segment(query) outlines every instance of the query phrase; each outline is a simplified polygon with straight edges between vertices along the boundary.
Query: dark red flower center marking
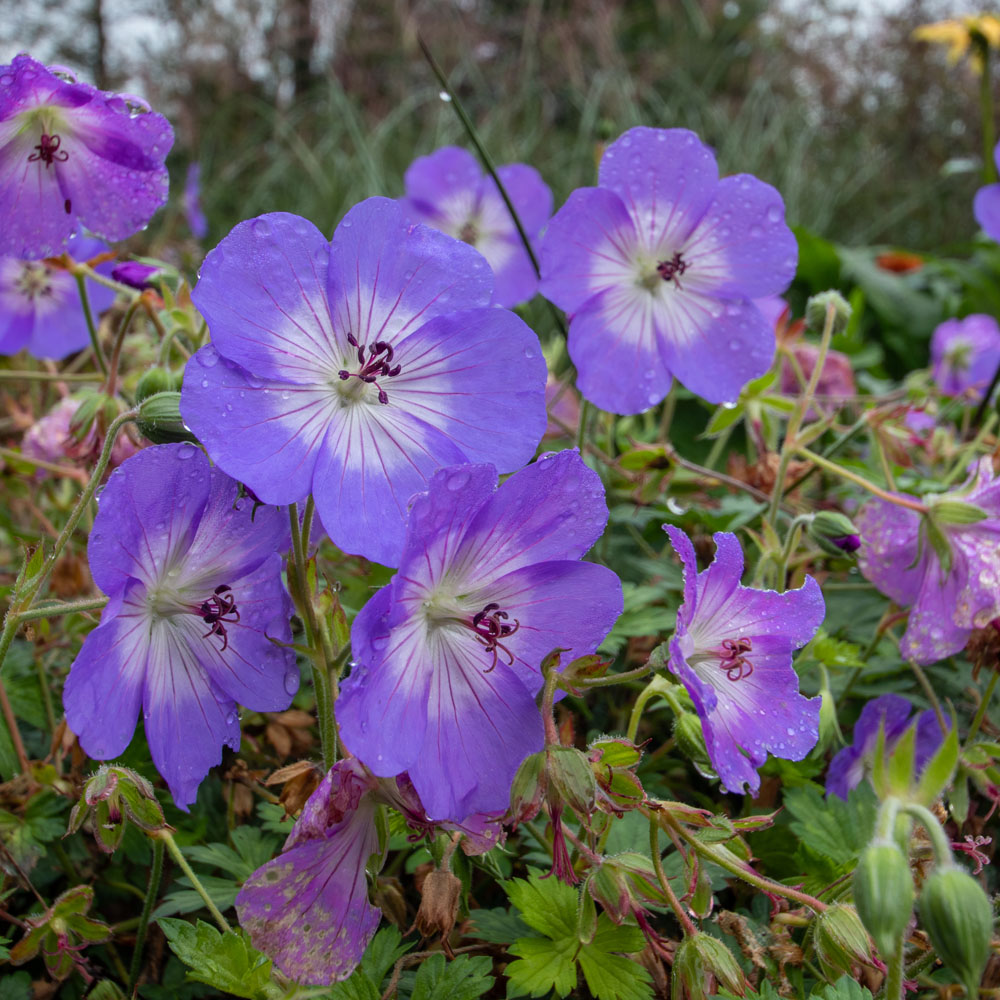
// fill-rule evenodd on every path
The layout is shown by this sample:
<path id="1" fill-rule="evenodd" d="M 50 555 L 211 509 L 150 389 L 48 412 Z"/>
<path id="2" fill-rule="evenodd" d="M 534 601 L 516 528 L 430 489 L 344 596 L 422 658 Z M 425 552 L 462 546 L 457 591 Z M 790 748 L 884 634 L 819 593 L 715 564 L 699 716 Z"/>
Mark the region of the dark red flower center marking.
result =
<path id="1" fill-rule="evenodd" d="M 356 348 L 360 369 L 356 372 L 350 372 L 345 369 L 340 370 L 338 374 L 340 379 L 345 381 L 353 377 L 359 378 L 362 382 L 374 385 L 378 392 L 378 403 L 388 404 L 389 400 L 386 392 L 378 383 L 377 379 L 394 377 L 400 373 L 401 365 L 392 366 L 393 348 L 387 341 L 376 341 L 370 346 L 360 345 L 354 336 L 348 332 L 347 337 L 349 343 Z"/>
<path id="2" fill-rule="evenodd" d="M 752 663 L 747 659 L 745 654 L 753 650 L 751 638 L 741 637 L 740 638 L 723 640 L 721 647 L 718 651 L 721 657 L 720 667 L 725 671 L 730 681 L 738 681 L 752 675 L 754 668 Z"/>
<path id="3" fill-rule="evenodd" d="M 665 282 L 673 281 L 677 286 L 679 290 L 681 287 L 679 278 L 687 271 L 688 264 L 684 261 L 680 252 L 675 252 L 669 261 L 661 261 L 657 264 L 656 271 Z"/>
<path id="4" fill-rule="evenodd" d="M 500 604 L 490 602 L 469 621 L 462 623 L 474 632 L 477 640 L 484 646 L 487 653 L 492 653 L 492 662 L 485 672 L 490 673 L 497 665 L 499 650 L 505 655 L 510 665 L 514 663 L 514 656 L 502 641 L 517 632 L 520 626 L 518 620 L 508 621 L 509 615 L 500 609 Z"/>
<path id="5" fill-rule="evenodd" d="M 467 244 L 475 246 L 478 236 L 478 229 L 474 222 L 469 219 L 461 228 L 459 232 L 459 239 Z"/>
<path id="6" fill-rule="evenodd" d="M 221 585 L 216 587 L 212 595 L 197 608 L 196 612 L 209 627 L 203 638 L 215 635 L 222 639 L 221 651 L 225 651 L 228 646 L 228 635 L 225 624 L 234 624 L 240 621 L 240 615 L 229 585 Z"/>
<path id="7" fill-rule="evenodd" d="M 54 162 L 66 162 L 69 157 L 67 151 L 60 149 L 61 137 L 57 134 L 49 135 L 42 132 L 39 143 L 33 148 L 38 151 L 28 156 L 29 162 L 43 162 L 47 168 Z"/>

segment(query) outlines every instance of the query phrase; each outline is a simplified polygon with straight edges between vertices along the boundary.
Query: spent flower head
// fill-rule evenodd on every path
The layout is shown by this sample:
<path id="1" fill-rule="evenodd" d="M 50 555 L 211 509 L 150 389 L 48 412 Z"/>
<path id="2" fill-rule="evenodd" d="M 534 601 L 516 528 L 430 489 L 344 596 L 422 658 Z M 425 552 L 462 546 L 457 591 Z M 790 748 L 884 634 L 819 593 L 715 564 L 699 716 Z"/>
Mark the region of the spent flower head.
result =
<path id="1" fill-rule="evenodd" d="M 398 203 L 375 197 L 352 208 L 330 242 L 305 219 L 278 213 L 239 224 L 207 258 L 192 298 L 208 322 L 213 342 L 196 353 L 187 366 L 180 405 L 184 418 L 219 466 L 246 484 L 266 503 L 291 503 L 312 493 L 325 530 L 340 548 L 394 566 L 402 550 L 407 503 L 440 467 L 484 457 L 506 473 L 529 461 L 545 429 L 545 364 L 536 335 L 510 311 L 489 307 L 493 280 L 484 258 L 470 247 L 428 227 L 408 224 Z"/>
<path id="2" fill-rule="evenodd" d="M 291 603 L 281 579 L 282 555 L 288 544 L 287 514 L 272 508 L 258 509 L 252 518 L 252 501 L 239 497 L 239 484 L 209 464 L 203 453 L 191 444 L 153 446 L 135 455 L 112 474 L 103 492 L 87 550 L 94 582 L 109 596 L 100 624 L 87 637 L 72 666 L 63 694 L 67 722 L 90 757 L 106 760 L 122 754 L 131 739 L 141 707 L 153 762 L 166 780 L 177 805 L 186 809 L 210 767 L 220 762 L 223 743 L 236 750 L 241 742 L 237 702 L 259 712 L 287 709 L 299 681 L 293 652 L 271 641 L 290 642 Z"/>
<path id="3" fill-rule="evenodd" d="M 580 393 L 599 407 L 617 413 L 640 413 L 665 398 L 674 376 L 693 392 L 712 402 L 736 401 L 744 384 L 766 372 L 775 350 L 775 328 L 752 300 L 781 293 L 793 278 L 797 260 L 796 240 L 785 222 L 783 200 L 774 188 L 747 174 L 719 178 L 714 153 L 692 132 L 682 129 L 632 128 L 607 149 L 601 162 L 598 187 L 577 189 L 553 218 L 543 239 L 541 292 L 570 315 L 568 351 L 578 369 Z"/>
<path id="4" fill-rule="evenodd" d="M 123 240 L 144 226 L 167 198 L 168 178 L 164 160 L 174 140 L 171 125 L 138 97 L 103 92 L 76 80 L 63 68 L 53 71 L 21 52 L 10 65 L 0 66 L 0 254 L 35 260 L 58 253 L 80 224 L 107 240 Z"/>
<path id="5" fill-rule="evenodd" d="M 542 684 L 541 662 L 557 646 L 578 655 L 594 652 L 623 608 L 621 585 L 610 569 L 580 559 L 602 532 L 608 515 L 601 482 L 573 450 L 544 458 L 513 475 L 497 489 L 497 470 L 491 465 L 462 465 L 438 472 L 412 506 L 399 573 L 366 604 L 352 626 L 352 650 L 358 662 L 342 686 L 337 715 L 344 743 L 378 775 L 391 776 L 406 770 L 431 819 L 459 821 L 473 813 L 502 813 L 507 809 L 512 781 L 522 759 L 543 746 L 543 724 L 535 699 Z"/>
<path id="6" fill-rule="evenodd" d="M 694 548 L 686 533 L 668 524 L 665 528 L 684 567 L 684 600 L 678 611 L 675 635 L 670 641 L 670 669 L 682 679 L 700 716 L 709 758 L 724 787 L 731 792 L 757 791 L 761 783 L 756 769 L 765 762 L 768 753 L 790 760 L 802 760 L 818 740 L 820 698 L 806 698 L 798 692 L 798 678 L 792 666 L 792 652 L 810 640 L 823 620 L 824 604 L 818 583 L 809 576 L 800 589 L 783 593 L 742 587 L 743 554 L 736 536 L 727 532 L 715 533 L 716 554 L 713 563 L 699 574 Z"/>
<path id="7" fill-rule="evenodd" d="M 537 290 L 538 278 L 509 211 L 493 178 L 485 174 L 472 153 L 457 147 L 445 147 L 413 161 L 405 174 L 406 197 L 401 201 L 409 217 L 427 224 L 471 245 L 486 258 L 495 275 L 494 301 L 501 306 L 512 307 L 531 298 Z M 513 205 L 529 240 L 534 245 L 552 213 L 552 193 L 535 168 L 522 164 L 511 164 L 497 168 L 497 174 Z"/>

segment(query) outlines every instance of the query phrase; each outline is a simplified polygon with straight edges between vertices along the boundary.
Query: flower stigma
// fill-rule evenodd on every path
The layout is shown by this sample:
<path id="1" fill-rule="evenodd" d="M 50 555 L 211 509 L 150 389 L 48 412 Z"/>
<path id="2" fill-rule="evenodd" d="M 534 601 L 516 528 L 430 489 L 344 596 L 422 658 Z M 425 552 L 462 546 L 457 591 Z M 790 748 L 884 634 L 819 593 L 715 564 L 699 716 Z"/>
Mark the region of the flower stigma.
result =
<path id="1" fill-rule="evenodd" d="M 377 378 L 392 378 L 401 372 L 401 364 L 391 365 L 394 353 L 391 345 L 385 341 L 376 341 L 369 347 L 359 344 L 354 335 L 348 332 L 347 337 L 349 343 L 356 348 L 360 370 L 354 373 L 342 368 L 338 373 L 339 378 L 345 382 L 355 376 L 361 383 L 370 384 L 376 388 L 379 403 L 385 405 L 389 402 L 385 389 L 378 384 Z M 366 350 L 369 354 L 366 361 Z"/>

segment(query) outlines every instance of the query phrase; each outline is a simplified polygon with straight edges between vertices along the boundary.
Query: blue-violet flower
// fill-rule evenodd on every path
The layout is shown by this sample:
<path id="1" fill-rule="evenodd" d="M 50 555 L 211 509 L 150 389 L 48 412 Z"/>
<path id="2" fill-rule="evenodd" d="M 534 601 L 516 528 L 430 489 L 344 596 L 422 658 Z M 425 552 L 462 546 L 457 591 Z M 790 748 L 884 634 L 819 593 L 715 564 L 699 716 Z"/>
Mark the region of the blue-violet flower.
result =
<path id="1" fill-rule="evenodd" d="M 92 578 L 109 598 L 99 626 L 88 635 L 70 671 L 63 693 L 67 722 L 90 757 L 107 760 L 121 754 L 131 740 L 141 705 L 151 756 L 181 809 L 194 801 L 200 781 L 221 758 L 222 744 L 239 749 L 240 735 L 237 702 L 255 711 L 279 711 L 288 707 L 299 683 L 293 652 L 271 641 L 290 642 L 291 602 L 281 581 L 282 555 L 289 542 L 287 514 L 271 508 L 256 509 L 248 498 L 239 498 L 239 485 L 209 463 L 201 451 L 187 443 L 152 447 L 137 453 L 112 474 L 103 492 L 88 547 Z"/>
<path id="2" fill-rule="evenodd" d="M 747 174 L 720 178 L 713 152 L 690 130 L 632 128 L 608 148 L 601 161 L 598 187 L 576 189 L 551 221 L 542 243 L 540 292 L 570 315 L 568 350 L 579 372 L 578 388 L 587 399 L 605 410 L 626 414 L 641 412 L 665 398 L 674 377 L 695 393 L 712 402 L 736 401 L 742 386 L 768 369 L 775 349 L 775 329 L 752 300 L 782 293 L 794 275 L 797 259 L 796 240 L 785 222 L 783 200 L 773 187 Z"/>
<path id="3" fill-rule="evenodd" d="M 1000 364 L 1000 327 L 994 317 L 984 314 L 973 314 L 961 319 L 950 319 L 938 325 L 933 334 L 931 342 L 932 373 L 935 381 L 945 395 L 956 396 L 966 393 L 973 399 L 981 398 Z"/>
<path id="4" fill-rule="evenodd" d="M 266 503 L 283 504 L 301 500 L 312 491 L 324 528 L 340 549 L 395 566 L 402 551 L 407 504 L 437 469 L 485 455 L 502 471 L 512 471 L 530 460 L 545 429 L 545 364 L 536 335 L 513 313 L 489 306 L 493 279 L 484 258 L 470 247 L 424 225 L 407 225 L 398 203 L 374 197 L 352 208 L 330 242 L 306 220 L 281 213 L 239 224 L 207 258 L 192 298 L 208 322 L 213 342 L 196 353 L 187 366 L 181 400 L 182 416 L 220 467 L 249 486 Z"/>
<path id="5" fill-rule="evenodd" d="M 798 692 L 798 678 L 791 664 L 792 652 L 810 640 L 823 620 L 824 603 L 819 586 L 810 576 L 798 590 L 781 593 L 742 587 L 743 553 L 735 535 L 724 531 L 713 535 L 717 551 L 713 563 L 699 574 L 694 548 L 688 536 L 677 527 L 664 526 L 683 564 L 684 600 L 678 611 L 676 630 L 670 642 L 670 668 L 684 683 L 701 719 L 709 758 L 724 787 L 731 792 L 758 791 L 761 782 L 756 769 L 765 762 L 768 752 L 783 759 L 802 760 L 818 740 L 820 698 L 805 698 Z"/>

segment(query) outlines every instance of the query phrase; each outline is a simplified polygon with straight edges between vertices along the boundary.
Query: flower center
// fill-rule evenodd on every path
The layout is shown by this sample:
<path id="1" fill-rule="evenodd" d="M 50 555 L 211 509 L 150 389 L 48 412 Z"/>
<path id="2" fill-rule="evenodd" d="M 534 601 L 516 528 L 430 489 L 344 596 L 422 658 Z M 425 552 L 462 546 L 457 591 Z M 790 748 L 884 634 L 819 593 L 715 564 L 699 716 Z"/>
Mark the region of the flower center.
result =
<path id="1" fill-rule="evenodd" d="M 502 641 L 517 632 L 519 628 L 519 620 L 508 621 L 509 615 L 501 609 L 498 603 L 489 603 L 468 621 L 464 621 L 460 623 L 472 630 L 477 640 L 484 646 L 487 653 L 492 653 L 492 662 L 485 672 L 489 673 L 496 667 L 498 659 L 498 649 L 506 656 L 509 665 L 513 665 L 514 656 Z"/>
<path id="2" fill-rule="evenodd" d="M 672 258 L 668 261 L 661 261 L 657 264 L 656 271 L 659 276 L 666 282 L 673 281 L 677 286 L 679 290 L 681 288 L 679 277 L 684 274 L 687 269 L 688 265 L 684 260 L 679 250 L 673 254 Z"/>
<path id="3" fill-rule="evenodd" d="M 714 651 L 720 658 L 720 668 L 725 671 L 730 681 L 738 681 L 752 675 L 754 668 L 752 663 L 747 659 L 745 654 L 752 651 L 752 640 L 746 636 L 741 638 L 723 640 L 720 647 Z"/>
<path id="4" fill-rule="evenodd" d="M 475 246 L 478 238 L 478 230 L 473 220 L 469 220 L 463 224 L 459 232 L 458 237 L 460 240 L 470 245 Z"/>
<path id="5" fill-rule="evenodd" d="M 946 360 L 949 366 L 957 373 L 964 373 L 968 371 L 971 366 L 972 345 L 968 342 L 964 341 L 956 341 L 948 350 L 946 356 Z"/>
<path id="6" fill-rule="evenodd" d="M 347 337 L 349 343 L 356 348 L 360 369 L 354 373 L 342 368 L 338 373 L 340 379 L 346 381 L 353 377 L 357 378 L 363 383 L 374 385 L 378 393 L 378 403 L 388 404 L 389 400 L 386 392 L 378 383 L 377 379 L 394 377 L 400 373 L 401 365 L 392 366 L 393 348 L 387 341 L 376 341 L 369 347 L 359 344 L 354 336 L 348 332 Z"/>
<path id="7" fill-rule="evenodd" d="M 50 273 L 43 264 L 35 262 L 25 262 L 22 266 L 21 273 L 15 280 L 15 285 L 18 292 L 26 298 L 34 300 L 52 296 L 53 290 Z"/>
<path id="8" fill-rule="evenodd" d="M 200 605 L 192 609 L 210 628 L 202 637 L 205 638 L 214 635 L 222 639 L 221 651 L 225 651 L 228 646 L 228 635 L 225 625 L 239 623 L 240 617 L 230 585 L 221 585 L 216 587 L 212 595 Z"/>
<path id="9" fill-rule="evenodd" d="M 50 135 L 43 132 L 40 138 L 40 143 L 34 146 L 36 152 L 28 156 L 29 162 L 41 162 L 45 164 L 46 169 L 55 162 L 66 162 L 69 157 L 67 151 L 60 149 L 61 137 L 57 134 Z"/>

